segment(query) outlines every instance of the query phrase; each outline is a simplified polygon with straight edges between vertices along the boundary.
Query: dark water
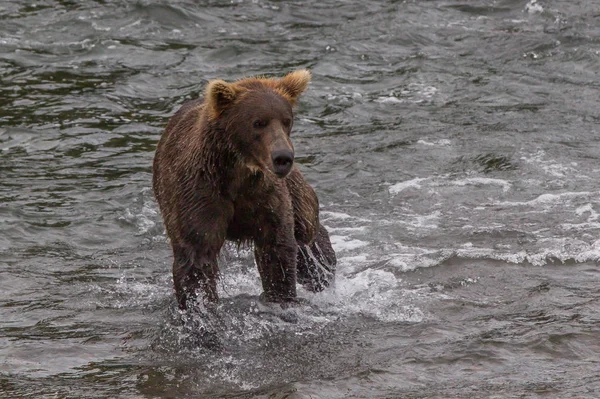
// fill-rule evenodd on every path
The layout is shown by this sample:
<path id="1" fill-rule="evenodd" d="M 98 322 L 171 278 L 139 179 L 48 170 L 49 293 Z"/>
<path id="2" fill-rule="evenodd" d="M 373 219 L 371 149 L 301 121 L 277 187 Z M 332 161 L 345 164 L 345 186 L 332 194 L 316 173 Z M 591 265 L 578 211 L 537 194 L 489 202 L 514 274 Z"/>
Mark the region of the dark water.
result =
<path id="1" fill-rule="evenodd" d="M 393 1 L 60 1 L 0 1 L 0 396 L 47 398 L 209 398 L 599 398 L 600 389 L 600 2 L 579 0 Z M 175 304 L 170 275 L 171 255 L 150 186 L 153 149 L 170 115 L 187 99 L 197 97 L 209 78 L 233 79 L 256 74 L 282 74 L 302 66 L 312 69 L 313 81 L 297 109 L 294 138 L 303 172 L 320 195 L 323 217 L 340 259 L 336 291 L 315 295 L 300 291 L 308 304 L 284 311 L 259 304 L 260 282 L 248 250 L 224 252 L 219 319 L 196 318 L 183 329 Z M 215 331 L 223 345 L 211 350 L 198 342 L 198 331 Z"/>

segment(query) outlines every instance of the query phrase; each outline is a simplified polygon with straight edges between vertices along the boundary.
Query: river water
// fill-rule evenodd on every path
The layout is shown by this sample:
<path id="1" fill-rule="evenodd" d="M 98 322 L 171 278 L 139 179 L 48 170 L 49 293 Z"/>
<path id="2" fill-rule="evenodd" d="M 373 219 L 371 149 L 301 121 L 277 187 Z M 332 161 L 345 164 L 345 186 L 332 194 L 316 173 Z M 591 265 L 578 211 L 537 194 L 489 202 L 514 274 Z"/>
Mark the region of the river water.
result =
<path id="1" fill-rule="evenodd" d="M 579 0 L 305 1 L 234 0 L 230 1 L 123 1 L 14 0 L 0 2 L 0 397 L 18 398 L 599 398 L 600 388 L 600 2 Z M 322 216 L 340 260 L 335 289 L 316 295 L 301 291 L 305 304 L 285 310 L 259 303 L 260 283 L 249 249 L 228 248 L 222 253 L 219 316 L 207 319 L 199 309 L 184 325 L 176 307 L 170 274 L 171 254 L 151 188 L 151 166 L 155 145 L 168 119 L 184 101 L 198 96 L 209 78 L 235 79 L 256 74 L 282 75 L 301 66 L 311 69 L 314 79 L 297 107 L 293 136 L 300 167 L 320 197 Z M 220 344 L 208 345 L 199 331 L 210 332 Z"/>

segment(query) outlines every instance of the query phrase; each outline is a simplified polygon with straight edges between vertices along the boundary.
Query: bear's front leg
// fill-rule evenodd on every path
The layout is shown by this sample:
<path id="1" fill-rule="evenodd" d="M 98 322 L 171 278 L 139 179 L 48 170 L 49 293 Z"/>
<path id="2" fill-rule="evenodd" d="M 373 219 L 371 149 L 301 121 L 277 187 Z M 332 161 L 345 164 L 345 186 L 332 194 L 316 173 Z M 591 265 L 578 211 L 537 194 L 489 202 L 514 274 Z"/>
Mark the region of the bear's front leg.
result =
<path id="1" fill-rule="evenodd" d="M 173 277 L 177 299 L 180 309 L 186 309 L 189 305 L 189 300 L 201 295 L 205 304 L 218 302 L 217 283 L 219 273 L 217 257 L 225 241 L 227 227 L 232 211 L 232 206 L 226 202 L 209 199 L 202 197 L 196 197 L 196 201 L 182 213 L 183 217 L 179 218 L 179 224 L 182 234 L 172 240 L 172 246 L 174 254 Z"/>
<path id="2" fill-rule="evenodd" d="M 255 239 L 255 258 L 261 278 L 265 300 L 272 302 L 287 302 L 296 299 L 296 268 L 297 244 L 294 235 L 294 222 L 291 202 L 286 194 L 279 198 L 280 202 L 270 210 L 269 214 L 262 219 L 260 233 Z"/>
<path id="3" fill-rule="evenodd" d="M 205 303 L 214 303 L 218 301 L 217 285 L 218 273 L 217 255 L 218 251 L 209 249 L 208 251 L 199 249 L 195 246 L 173 244 L 174 259 L 173 268 L 173 277 L 177 300 L 180 309 L 185 310 L 188 306 L 190 301 L 201 295 Z"/>
<path id="4" fill-rule="evenodd" d="M 255 245 L 255 257 L 262 282 L 264 299 L 270 302 L 286 302 L 293 301 L 296 297 L 296 267 L 297 245 L 291 233 L 291 240 L 280 241 L 273 244 L 263 243 Z"/>

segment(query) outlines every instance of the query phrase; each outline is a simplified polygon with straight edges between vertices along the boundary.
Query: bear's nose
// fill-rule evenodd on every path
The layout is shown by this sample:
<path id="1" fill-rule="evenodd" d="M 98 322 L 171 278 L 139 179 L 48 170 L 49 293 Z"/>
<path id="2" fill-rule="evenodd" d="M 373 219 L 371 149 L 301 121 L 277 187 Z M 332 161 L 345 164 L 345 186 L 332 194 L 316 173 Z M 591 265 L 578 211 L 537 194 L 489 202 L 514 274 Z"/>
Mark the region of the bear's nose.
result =
<path id="1" fill-rule="evenodd" d="M 293 152 L 289 150 L 278 150 L 271 153 L 274 171 L 278 177 L 285 177 L 290 171 L 293 164 L 294 156 Z"/>

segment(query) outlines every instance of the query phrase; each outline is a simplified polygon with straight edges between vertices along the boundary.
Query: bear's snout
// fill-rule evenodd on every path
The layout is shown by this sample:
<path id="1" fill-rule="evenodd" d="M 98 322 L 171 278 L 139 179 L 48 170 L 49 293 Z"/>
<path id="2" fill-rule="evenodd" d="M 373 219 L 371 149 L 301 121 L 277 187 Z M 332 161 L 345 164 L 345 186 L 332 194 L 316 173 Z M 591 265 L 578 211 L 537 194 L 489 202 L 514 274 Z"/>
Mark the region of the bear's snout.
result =
<path id="1" fill-rule="evenodd" d="M 274 171 L 277 176 L 281 178 L 285 177 L 290 171 L 293 165 L 294 155 L 292 151 L 285 149 L 287 150 L 281 150 L 273 151 L 271 155 Z"/>

